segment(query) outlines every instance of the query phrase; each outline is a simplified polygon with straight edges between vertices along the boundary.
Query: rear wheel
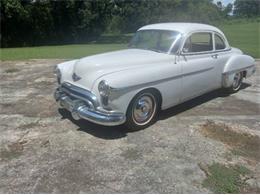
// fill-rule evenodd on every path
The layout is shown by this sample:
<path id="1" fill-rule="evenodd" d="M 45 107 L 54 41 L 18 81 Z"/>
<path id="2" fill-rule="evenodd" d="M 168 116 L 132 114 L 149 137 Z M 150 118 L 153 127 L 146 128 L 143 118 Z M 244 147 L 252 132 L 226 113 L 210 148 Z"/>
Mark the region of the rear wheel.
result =
<path id="1" fill-rule="evenodd" d="M 159 99 L 157 94 L 152 90 L 144 90 L 136 95 L 131 102 L 128 108 L 127 113 L 127 119 L 126 123 L 127 127 L 131 130 L 136 130 L 145 128 L 154 123 L 156 120 L 159 108 Z"/>
<path id="2" fill-rule="evenodd" d="M 240 88 L 242 84 L 243 78 L 243 72 L 237 72 L 239 73 L 235 73 L 235 74 L 232 85 L 228 88 L 228 90 L 230 93 L 234 93 L 238 91 L 239 91 Z"/>

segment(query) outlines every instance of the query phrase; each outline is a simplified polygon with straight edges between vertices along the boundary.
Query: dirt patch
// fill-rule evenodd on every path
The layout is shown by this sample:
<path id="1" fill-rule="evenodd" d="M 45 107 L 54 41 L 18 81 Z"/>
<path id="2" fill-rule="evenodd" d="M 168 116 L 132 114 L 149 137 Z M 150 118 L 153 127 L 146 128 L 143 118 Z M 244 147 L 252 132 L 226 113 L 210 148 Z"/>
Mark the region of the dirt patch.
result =
<path id="1" fill-rule="evenodd" d="M 17 127 L 24 130 L 29 129 L 36 127 L 40 127 L 41 125 L 40 126 L 39 121 L 35 121 L 37 122 L 34 122 L 22 125 L 21 125 Z"/>
<path id="2" fill-rule="evenodd" d="M 13 73 L 21 71 L 20 70 L 16 68 L 8 68 L 10 69 L 6 69 L 5 72 L 6 73 Z"/>
<path id="3" fill-rule="evenodd" d="M 240 133 L 235 130 L 235 129 L 228 125 L 223 123 L 218 124 L 212 121 L 207 121 L 207 123 L 203 125 L 202 124 L 201 132 L 204 136 L 220 141 L 226 145 L 231 149 L 232 153 L 238 155 L 258 161 L 260 161 L 260 137 L 246 133 Z"/>
<path id="4" fill-rule="evenodd" d="M 241 142 L 234 140 L 232 144 L 220 135 L 224 132 L 225 137 L 231 131 L 241 128 L 245 132 L 254 135 L 260 136 L 259 109 L 259 103 L 258 99 L 260 90 L 259 79 L 260 62 L 257 62 L 257 73 L 245 81 L 250 83 L 237 93 L 229 96 L 223 96 L 217 92 L 213 92 L 166 111 L 158 122 L 150 127 L 141 131 L 129 132 L 124 126 L 112 127 L 105 127 L 82 120 L 78 121 L 72 120 L 69 112 L 59 109 L 52 95 L 57 85 L 56 78 L 53 74 L 53 66 L 63 60 L 44 60 L 1 62 L 0 71 L 0 144 L 0 161 L 1 165 L 0 178 L 0 191 L 4 193 L 62 193 L 66 192 L 77 193 L 200 193 L 210 193 L 216 191 L 251 193 L 259 193 L 260 181 L 259 175 L 260 163 L 256 161 L 257 151 L 250 146 L 245 153 L 253 153 L 249 157 L 244 153 L 242 157 L 241 151 L 245 152 L 245 147 L 239 146 L 246 141 L 254 143 L 258 141 L 253 138 L 243 138 Z M 215 120 L 215 129 L 209 124 L 201 126 L 208 119 Z M 4 71 L 11 68 L 17 68 L 20 72 L 8 73 Z M 253 172 L 249 173 L 239 166 L 243 165 Z M 197 164 L 201 162 L 206 165 L 200 169 Z M 209 138 L 205 138 L 204 134 L 208 134 Z M 203 135 L 199 129 L 203 129 Z M 227 123 L 223 125 L 217 123 Z M 216 134 L 218 129 L 220 134 Z M 230 137 L 235 136 L 230 133 Z M 218 165 L 213 165 L 215 161 Z"/>
<path id="5" fill-rule="evenodd" d="M 139 160 L 137 159 L 141 158 L 142 155 L 141 154 L 138 150 L 131 148 L 129 148 L 121 154 L 121 156 L 128 160 Z"/>
<path id="6" fill-rule="evenodd" d="M 20 141 L 22 142 L 17 142 L 7 145 L 7 147 L 6 148 L 1 150 L 0 153 L 0 158 L 4 160 L 8 160 L 19 157 L 22 154 L 24 147 L 23 145 L 27 143 L 26 141 Z"/>
<path id="7" fill-rule="evenodd" d="M 34 96 L 34 98 L 31 94 L 27 99 L 24 98 L 13 103 L 0 104 L 0 114 L 21 114 L 25 116 L 34 117 L 40 117 L 44 118 L 48 117 L 57 116 L 58 112 L 58 108 L 56 103 L 52 97 L 53 96 Z"/>

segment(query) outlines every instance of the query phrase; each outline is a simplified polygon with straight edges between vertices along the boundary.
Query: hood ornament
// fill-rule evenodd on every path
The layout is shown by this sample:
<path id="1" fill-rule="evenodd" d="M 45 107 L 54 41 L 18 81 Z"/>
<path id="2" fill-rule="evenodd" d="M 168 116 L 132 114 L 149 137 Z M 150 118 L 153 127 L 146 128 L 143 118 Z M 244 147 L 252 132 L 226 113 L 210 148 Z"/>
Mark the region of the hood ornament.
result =
<path id="1" fill-rule="evenodd" d="M 81 79 L 81 77 L 80 77 L 75 73 L 73 73 L 72 78 L 74 82 L 75 82 Z"/>

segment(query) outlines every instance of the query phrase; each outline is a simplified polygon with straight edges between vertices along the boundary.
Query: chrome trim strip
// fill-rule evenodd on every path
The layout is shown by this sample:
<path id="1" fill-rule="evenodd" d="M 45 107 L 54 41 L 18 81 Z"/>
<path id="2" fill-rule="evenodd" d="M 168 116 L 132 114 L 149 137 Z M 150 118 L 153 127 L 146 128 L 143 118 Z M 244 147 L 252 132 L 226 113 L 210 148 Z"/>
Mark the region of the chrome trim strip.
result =
<path id="1" fill-rule="evenodd" d="M 125 121 L 126 120 L 124 114 L 120 113 L 115 113 L 111 114 L 103 113 L 95 111 L 93 111 L 89 110 L 86 106 L 81 106 L 77 108 L 77 113 L 80 118 L 85 119 L 94 123 L 102 125 L 113 126 L 123 124 Z"/>
<path id="2" fill-rule="evenodd" d="M 230 71 L 228 71 L 221 74 L 230 74 L 241 71 L 245 70 L 249 68 L 252 68 L 256 65 L 252 65 L 242 68 Z"/>
<path id="3" fill-rule="evenodd" d="M 86 102 L 87 102 L 91 101 L 95 108 L 99 106 L 99 103 L 96 96 L 89 91 L 85 89 L 78 87 L 69 83 L 62 83 L 61 87 L 60 85 L 60 90 L 68 95 L 78 99 L 80 99 Z"/>
<path id="4" fill-rule="evenodd" d="M 118 91 L 130 89 L 139 87 L 143 87 L 149 85 L 155 85 L 160 83 L 165 82 L 172 80 L 177 79 L 181 77 L 189 76 L 195 74 L 199 74 L 214 69 L 214 67 L 209 67 L 211 68 L 208 68 L 196 71 L 183 74 L 178 75 L 171 77 L 165 78 L 160 80 L 144 83 L 136 85 L 129 86 L 120 88 L 117 88 L 111 87 L 111 91 L 114 92 L 118 92 Z"/>
<path id="5" fill-rule="evenodd" d="M 201 70 L 188 73 L 181 75 L 183 76 L 187 76 L 195 74 L 197 74 L 208 71 L 214 69 L 213 65 L 212 67 L 206 68 Z"/>
<path id="6" fill-rule="evenodd" d="M 229 49 L 219 50 L 214 50 L 203 52 L 195 52 L 183 53 L 182 51 L 181 55 L 183 56 L 187 56 L 200 55 L 209 54 L 213 54 L 223 52 L 231 51 L 231 48 L 227 48 Z"/>
<path id="7" fill-rule="evenodd" d="M 196 33 L 210 33 L 212 37 L 212 38 L 214 42 L 214 36 L 213 36 L 215 33 L 221 35 L 222 39 L 223 37 L 226 45 L 226 48 L 223 50 L 214 50 L 215 45 L 213 45 L 213 49 L 212 51 L 198 52 L 186 53 L 182 53 L 182 52 L 179 54 L 184 55 L 197 55 L 208 54 L 221 52 L 230 51 L 232 49 L 229 44 L 224 34 L 222 33 L 220 33 L 215 30 L 209 30 L 202 29 L 198 30 L 192 31 L 187 34 L 184 35 L 184 38 L 180 48 L 180 51 L 182 51 L 183 48 L 187 39 L 193 34 Z M 211 53 L 208 53 L 209 52 Z"/>

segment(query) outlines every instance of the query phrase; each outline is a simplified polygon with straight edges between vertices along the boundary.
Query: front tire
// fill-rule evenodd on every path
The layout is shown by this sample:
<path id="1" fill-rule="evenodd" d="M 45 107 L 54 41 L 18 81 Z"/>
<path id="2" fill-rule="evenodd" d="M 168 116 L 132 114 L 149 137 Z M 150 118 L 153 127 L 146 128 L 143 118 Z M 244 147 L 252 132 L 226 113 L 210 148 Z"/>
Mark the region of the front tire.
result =
<path id="1" fill-rule="evenodd" d="M 144 90 L 136 95 L 131 102 L 128 108 L 126 116 L 127 117 L 126 122 L 126 126 L 131 130 L 136 130 L 143 129 L 149 126 L 155 122 L 157 118 L 159 109 L 159 101 L 160 101 L 157 94 L 152 90 Z"/>
<path id="2" fill-rule="evenodd" d="M 229 88 L 227 88 L 229 93 L 237 93 L 235 92 L 239 91 L 240 88 L 242 84 L 243 78 L 243 72 L 237 72 L 239 73 L 235 73 L 235 74 L 232 84 Z"/>

